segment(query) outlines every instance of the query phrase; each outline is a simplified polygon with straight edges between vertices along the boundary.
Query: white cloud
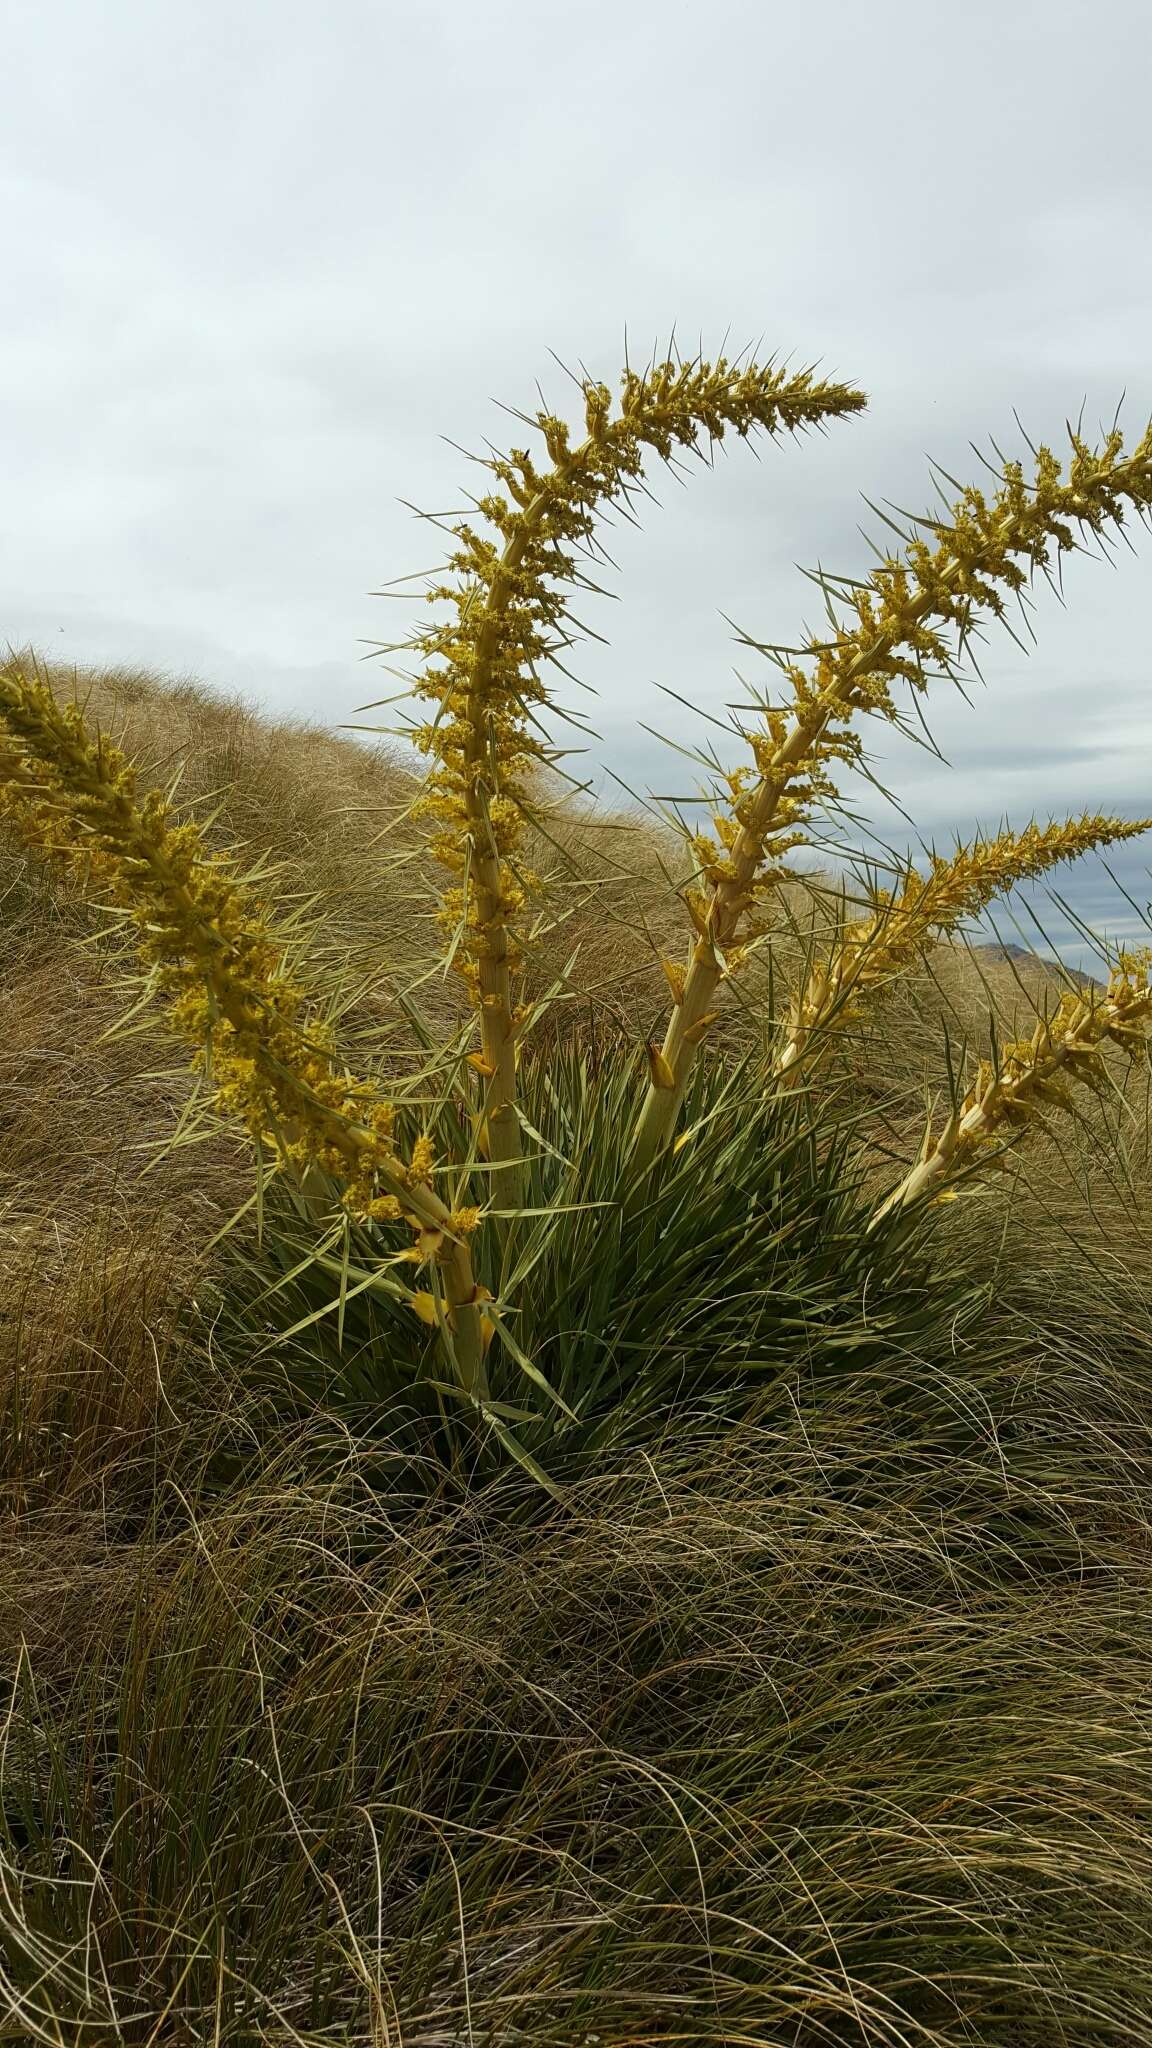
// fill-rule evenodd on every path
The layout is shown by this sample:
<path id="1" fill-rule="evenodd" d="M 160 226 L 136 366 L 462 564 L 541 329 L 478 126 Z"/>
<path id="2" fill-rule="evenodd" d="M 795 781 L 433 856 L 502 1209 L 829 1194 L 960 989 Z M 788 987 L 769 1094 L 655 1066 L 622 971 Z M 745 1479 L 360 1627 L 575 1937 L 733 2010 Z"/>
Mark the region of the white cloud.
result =
<path id="1" fill-rule="evenodd" d="M 66 645 L 74 657 L 150 659 L 338 720 L 373 692 L 359 643 L 391 633 L 393 612 L 367 595 L 386 578 L 429 562 L 429 536 L 396 501 L 451 507 L 472 477 L 442 435 L 475 447 L 510 430 L 490 399 L 531 404 L 535 377 L 564 394 L 549 351 L 613 375 L 626 328 L 638 353 L 676 324 L 684 343 L 756 340 L 857 376 L 873 395 L 870 415 L 800 447 L 735 453 L 685 494 L 665 483 L 643 534 L 619 535 L 622 604 L 593 616 L 614 646 L 588 653 L 613 758 L 659 781 L 667 773 L 631 723 L 689 721 L 651 693 L 656 680 L 715 710 L 733 690 L 724 611 L 765 637 L 791 636 L 813 602 L 793 563 L 861 564 L 860 491 L 919 506 L 927 496 L 926 455 L 970 469 L 969 437 L 1010 436 L 1015 405 L 1033 434 L 1052 435 L 1084 398 L 1092 421 L 1128 390 L 1131 427 L 1152 410 L 1152 276 L 1142 255 L 1152 193 L 1152 132 L 1145 101 L 1152 32 L 1145 1 L 973 0 L 959 13 L 912 0 L 827 0 L 821 9 L 590 0 L 573 12 L 533 0 L 426 0 L 409 10 L 368 0 L 206 0 L 181 11 L 138 0 L 24 0 L 9 10 L 0 184 L 6 311 L 0 354 L 5 489 L 1 503 L 4 635 Z M 903 752 L 893 764 L 900 792 L 924 823 L 1105 802 L 1149 807 L 1151 546 L 1112 576 L 1077 565 L 1066 619 L 1046 606 L 1033 661 L 998 643 L 977 708 L 933 706 L 934 728 L 957 765 L 951 778 Z"/>

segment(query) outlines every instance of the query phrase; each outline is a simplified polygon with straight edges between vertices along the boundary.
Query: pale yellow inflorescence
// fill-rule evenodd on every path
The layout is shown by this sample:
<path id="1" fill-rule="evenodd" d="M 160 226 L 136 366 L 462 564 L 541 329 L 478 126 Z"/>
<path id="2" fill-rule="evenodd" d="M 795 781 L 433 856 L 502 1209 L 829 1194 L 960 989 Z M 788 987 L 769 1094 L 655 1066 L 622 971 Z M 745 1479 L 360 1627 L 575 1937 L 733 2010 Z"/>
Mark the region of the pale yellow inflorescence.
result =
<path id="1" fill-rule="evenodd" d="M 531 422 L 543 437 L 549 466 L 539 469 L 526 449 L 484 462 L 503 489 L 479 499 L 477 507 L 493 531 L 485 536 L 465 522 L 453 529 L 461 545 L 447 563 L 458 579 L 429 589 L 428 602 L 448 601 L 454 616 L 407 641 L 425 664 L 414 691 L 436 705 L 436 719 L 414 730 L 414 740 L 435 761 L 421 808 L 441 822 L 433 847 L 440 861 L 463 881 L 477 852 L 477 793 L 482 793 L 486 835 L 501 862 L 499 897 L 488 903 L 469 901 L 461 968 L 478 994 L 477 958 L 483 955 L 487 925 L 497 916 L 509 922 L 523 903 L 524 877 L 509 866 L 523 823 L 527 773 L 552 755 L 535 718 L 551 699 L 541 670 L 569 644 L 571 589 L 590 587 L 576 560 L 592 543 L 597 514 L 605 505 L 630 496 L 649 450 L 669 464 L 678 450 L 722 441 L 728 429 L 745 439 L 754 431 L 794 431 L 864 408 L 862 393 L 771 365 L 740 367 L 723 358 L 715 363 L 665 361 L 643 373 L 625 371 L 618 411 L 606 384 L 582 381 L 586 433 L 574 446 L 566 422 L 543 410 Z M 455 931 L 464 908 L 462 892 L 446 899 L 446 921 Z"/>
<path id="2" fill-rule="evenodd" d="M 1144 1058 L 1152 1022 L 1152 948 L 1136 953 L 1121 953 L 1104 992 L 1065 990 L 1053 1015 L 1039 1020 L 1031 1038 L 1007 1045 L 996 1061 L 981 1060 L 973 1081 L 937 1136 L 928 1125 L 919 1161 L 872 1217 L 873 1226 L 891 1213 L 930 1199 L 953 1200 L 955 1191 L 947 1185 L 1004 1142 L 1020 1135 L 1049 1106 L 1071 1111 L 1075 1102 L 1065 1082 L 1078 1081 L 1099 1091 L 1107 1081 L 1103 1054 L 1109 1042 L 1122 1047 L 1133 1062 Z"/>
<path id="3" fill-rule="evenodd" d="M 830 640 L 811 639 L 798 655 L 762 646 L 777 661 L 789 683 L 789 701 L 764 707 L 762 725 L 745 733 L 754 761 L 727 779 L 731 810 L 717 815 L 715 839 L 701 833 L 694 844 L 702 887 L 687 891 L 687 906 L 697 933 L 640 1121 L 637 1150 L 643 1163 L 670 1137 L 691 1058 L 713 1020 L 715 992 L 762 928 L 757 900 L 782 877 L 781 857 L 806 841 L 813 810 L 836 796 L 833 766 L 860 764 L 864 747 L 851 722 L 863 713 L 900 723 L 892 685 L 903 680 L 922 693 L 934 677 L 956 677 L 982 614 L 1005 618 L 1010 598 L 1022 596 L 1030 579 L 1084 539 L 1124 525 L 1126 509 L 1145 515 L 1152 505 L 1152 430 L 1151 426 L 1133 452 L 1125 457 L 1122 434 L 1114 430 L 1097 450 L 1073 433 L 1067 473 L 1049 448 L 1038 449 L 1030 481 L 1018 462 L 1005 462 L 992 497 L 972 486 L 963 492 L 946 519 L 924 518 L 908 536 L 903 557 L 887 556 L 862 584 L 825 579 L 826 596 L 839 599 L 840 617 Z"/>
<path id="4" fill-rule="evenodd" d="M 209 1067 L 218 1105 L 241 1120 L 256 1140 L 270 1144 L 285 1163 L 303 1172 L 314 1165 L 344 1183 L 344 1202 L 352 1213 L 381 1222 L 409 1219 L 425 1252 L 476 1227 L 476 1210 L 453 1214 L 431 1190 L 431 1151 L 421 1139 L 406 1166 L 393 1143 L 394 1111 L 369 1084 L 341 1068 L 324 1023 L 305 1018 L 303 991 L 285 970 L 282 947 L 219 857 L 208 852 L 196 823 L 174 821 L 170 804 L 158 789 L 137 798 L 135 771 L 116 747 L 89 735 L 77 705 L 59 705 L 43 675 L 12 661 L 0 671 L 0 717 L 10 737 L 0 744 L 0 807 L 28 844 L 100 883 L 139 927 L 141 956 L 170 1005 L 170 1021 Z"/>
<path id="5" fill-rule="evenodd" d="M 1033 821 L 1019 834 L 1010 831 L 960 847 L 948 858 L 933 856 L 926 875 L 909 863 L 898 890 L 877 892 L 874 913 L 841 931 L 829 955 L 812 968 L 788 1007 L 783 1044 L 772 1066 L 777 1081 L 791 1084 L 805 1071 L 804 1060 L 814 1038 L 859 1016 L 863 997 L 887 984 L 893 975 L 913 963 L 931 938 L 955 931 L 1018 882 L 1037 878 L 1056 865 L 1152 829 L 1152 819 L 1126 820 L 1095 814 L 1041 827 Z"/>
<path id="6" fill-rule="evenodd" d="M 461 544 L 448 563 L 457 580 L 432 586 L 427 599 L 451 606 L 451 617 L 403 643 L 421 659 L 415 693 L 435 705 L 435 717 L 414 731 L 415 742 L 434 762 L 419 808 L 438 822 L 432 850 L 456 880 L 444 895 L 440 916 L 450 936 L 453 960 L 480 1011 L 481 1047 L 473 1062 L 487 1084 L 482 1140 L 493 1158 L 514 1158 L 520 1146 L 515 1115 L 516 1040 L 529 1012 L 514 1000 L 512 984 L 521 960 L 515 925 L 534 880 L 517 857 L 533 771 L 556 758 L 540 721 L 551 700 L 544 672 L 572 643 L 571 592 L 596 588 L 579 568 L 577 555 L 592 556 L 597 515 L 612 502 L 630 502 L 648 452 L 671 464 L 678 451 L 720 442 L 727 433 L 796 431 L 863 408 L 862 393 L 773 365 L 737 364 L 665 361 L 642 373 L 626 370 L 616 411 L 607 385 L 583 379 L 584 434 L 575 444 L 564 421 L 543 410 L 531 422 L 544 441 L 546 468 L 522 448 L 485 462 L 500 488 L 477 502 L 489 533 L 463 522 L 453 530 Z"/>

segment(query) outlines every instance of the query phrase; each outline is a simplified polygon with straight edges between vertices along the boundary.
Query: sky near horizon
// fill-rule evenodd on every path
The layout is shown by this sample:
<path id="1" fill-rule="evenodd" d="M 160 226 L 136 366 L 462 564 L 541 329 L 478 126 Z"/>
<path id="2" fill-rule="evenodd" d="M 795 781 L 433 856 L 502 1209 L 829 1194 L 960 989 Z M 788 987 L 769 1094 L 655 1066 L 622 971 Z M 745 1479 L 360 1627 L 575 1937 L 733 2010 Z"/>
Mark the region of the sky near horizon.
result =
<path id="1" fill-rule="evenodd" d="M 662 792 L 688 788 L 685 772 L 642 728 L 699 746 L 740 685 L 771 673 L 732 645 L 730 619 L 762 640 L 792 639 L 817 608 L 797 564 L 859 572 L 875 522 L 860 494 L 920 510 L 929 501 L 929 458 L 956 476 L 978 473 L 970 442 L 1019 447 L 1015 410 L 1034 439 L 1057 439 L 1081 405 L 1091 432 L 1117 408 L 1133 440 L 1152 411 L 1152 13 L 1145 0 L 968 0 L 963 8 L 922 0 L 687 6 L 643 0 L 425 0 L 409 9 L 357 0 L 198 0 L 192 9 L 125 0 L 8 0 L 0 229 L 9 299 L 3 329 L 2 638 L 64 660 L 142 662 L 338 725 L 392 685 L 363 653 L 415 614 L 371 596 L 387 580 L 434 563 L 441 543 L 410 511 L 455 508 L 479 475 L 449 442 L 477 451 L 512 432 L 498 405 L 569 404 L 573 392 L 555 358 L 607 379 L 675 332 L 684 351 L 751 344 L 859 381 L 870 395 L 868 415 L 794 444 L 728 449 L 684 486 L 657 472 L 641 530 L 612 534 L 619 598 L 584 611 L 610 644 L 589 646 L 580 664 L 602 740 L 587 771 Z M 927 711 L 950 770 L 892 736 L 876 765 L 929 838 L 1085 807 L 1152 813 L 1152 535 L 1134 528 L 1137 555 L 1069 565 L 1066 612 L 1044 599 L 1031 656 L 994 634 L 971 706 L 945 693 Z M 1135 916 L 1092 865 L 1069 894 L 1111 930 L 1135 930 Z M 1151 853 L 1140 842 L 1115 864 L 1138 903 L 1148 902 Z M 873 807 L 882 835 L 903 842 L 899 818 Z"/>

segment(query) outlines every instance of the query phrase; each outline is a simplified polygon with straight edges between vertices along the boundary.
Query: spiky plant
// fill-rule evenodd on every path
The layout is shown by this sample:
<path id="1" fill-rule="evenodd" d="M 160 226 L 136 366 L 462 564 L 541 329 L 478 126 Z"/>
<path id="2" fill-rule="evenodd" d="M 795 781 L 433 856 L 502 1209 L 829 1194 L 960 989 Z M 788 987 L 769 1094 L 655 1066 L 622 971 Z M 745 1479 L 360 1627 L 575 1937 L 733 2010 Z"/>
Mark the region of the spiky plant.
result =
<path id="1" fill-rule="evenodd" d="M 449 950 L 478 999 L 465 1039 L 421 1050 L 419 1079 L 379 1085 L 346 1067 L 330 1001 L 307 990 L 295 931 L 167 790 L 141 794 L 130 764 L 26 662 L 0 668 L 0 781 L 11 826 L 137 927 L 146 983 L 262 1154 L 263 1244 L 233 1240 L 155 1376 L 168 1421 L 125 1490 L 123 1461 L 82 1458 L 64 1496 L 18 1401 L 8 1429 L 0 1645 L 9 1652 L 0 1740 L 0 2035 L 57 2048 L 482 2042 L 506 2048 L 779 2042 L 879 2048 L 1152 2048 L 1152 1768 L 1147 1300 L 1075 1265 L 1050 1315 L 1044 1266 L 1026 1239 L 993 1269 L 978 1211 L 938 1258 L 933 1205 L 1081 1081 L 1108 1086 L 1111 1048 L 1139 1049 L 1152 1016 L 1152 963 L 1122 955 L 1107 990 L 1078 991 L 987 1064 L 878 1213 L 858 1104 L 805 1085 L 845 1017 L 1004 888 L 1139 827 L 1102 816 L 978 841 L 873 899 L 800 980 L 781 1030 L 735 1055 L 703 1008 L 772 916 L 773 871 L 852 744 L 850 713 L 948 664 L 977 619 L 1073 533 L 1045 458 L 1035 493 L 945 521 L 936 556 L 879 571 L 842 636 L 790 664 L 800 745 L 767 705 L 759 759 L 685 884 L 699 936 L 687 964 L 667 963 L 679 1032 L 662 1048 L 556 1025 L 543 1057 L 519 1015 L 515 957 L 534 780 L 535 646 L 568 634 L 554 585 L 612 492 L 602 401 L 591 402 L 585 483 L 522 537 L 462 565 L 457 618 L 427 677 L 446 740 L 431 793 L 460 901 L 444 904 Z M 1082 474 L 1072 511 L 1092 531 L 1147 501 L 1147 471 L 1109 446 Z M 60 1439 L 82 1434 L 83 1391 L 116 1369 L 99 1329 L 84 1346 Z M 622 430 L 614 454 L 624 497 L 640 454 Z M 26 1348 L 9 1314 L 5 1358 Z"/>
<path id="2" fill-rule="evenodd" d="M 897 889 L 875 892 L 871 915 L 845 925 L 828 954 L 811 966 L 789 1004 L 782 1043 L 773 1063 L 773 1077 L 780 1084 L 793 1085 L 805 1069 L 805 1053 L 811 1046 L 826 1049 L 831 1022 L 846 1023 L 857 1012 L 864 997 L 880 989 L 915 962 L 931 939 L 954 933 L 1021 880 L 1034 880 L 1055 866 L 1152 830 L 1152 819 L 1130 820 L 1087 814 L 1041 828 L 1033 822 L 1021 833 L 1005 831 L 993 839 L 978 839 L 947 858 L 933 854 L 926 875 L 908 862 Z"/>
<path id="3" fill-rule="evenodd" d="M 480 1046 L 471 1059 L 485 1086 L 480 1120 L 482 1149 L 498 1165 L 493 1183 L 499 1197 L 517 1199 L 522 1138 L 516 1109 L 518 1045 L 529 1012 L 514 995 L 520 956 L 516 922 L 535 881 L 519 855 L 533 770 L 558 758 L 541 719 L 555 704 L 546 676 L 573 642 L 570 591 L 596 589 L 578 559 L 595 560 L 597 520 L 609 506 L 630 507 L 649 454 L 670 465 L 683 449 L 701 453 L 733 434 L 796 432 L 859 411 L 866 401 L 857 390 L 773 365 L 739 364 L 722 357 L 715 362 L 666 360 L 640 373 L 625 370 L 618 408 L 605 384 L 583 379 L 584 435 L 574 443 L 565 421 L 544 409 L 526 421 L 544 440 L 546 467 L 521 447 L 483 461 L 500 488 L 475 501 L 488 533 L 463 522 L 452 529 L 460 544 L 446 566 L 455 581 L 431 583 L 427 600 L 448 602 L 450 618 L 385 651 L 414 651 L 421 660 L 413 691 L 436 711 L 412 736 L 434 763 L 419 808 L 438 822 L 432 851 L 455 880 L 443 896 L 441 918 L 450 938 L 451 956 L 478 1010 Z"/>
<path id="4" fill-rule="evenodd" d="M 517 992 L 518 920 L 533 879 L 523 864 L 522 828 L 536 816 L 535 775 L 554 760 L 545 717 L 559 707 L 547 680 L 577 633 L 569 595 L 590 585 L 578 557 L 595 558 L 597 518 L 611 505 L 629 510 L 649 451 L 667 463 L 724 437 L 797 430 L 858 411 L 864 400 L 850 386 L 725 358 L 626 370 L 617 410 L 605 385 L 584 378 L 582 438 L 547 410 L 535 416 L 548 467 L 518 448 L 487 463 L 501 490 L 477 501 L 491 535 L 460 524 L 448 582 L 433 579 L 428 599 L 450 605 L 450 618 L 403 642 L 421 658 L 414 691 L 435 710 L 415 736 L 434 764 L 418 807 L 437 820 L 429 851 L 453 878 L 441 905 L 449 958 L 471 990 L 479 1025 L 470 1071 L 447 1050 L 428 1123 L 397 1145 L 394 1106 L 347 1070 L 252 891 L 160 790 L 138 798 L 130 764 L 51 694 L 44 677 L 13 659 L 0 674 L 0 712 L 10 738 L 0 768 L 13 821 L 31 842 L 78 867 L 138 922 L 150 989 L 168 999 L 172 1021 L 209 1063 L 217 1099 L 294 1175 L 337 1184 L 342 1210 L 379 1233 L 378 1286 L 437 1331 L 456 1384 L 496 1428 L 485 1356 L 495 1330 L 520 1370 L 541 1378 L 512 1331 L 537 1181 L 525 1155 L 519 1072 L 528 1013 Z M 808 841 L 816 809 L 835 800 L 834 767 L 862 761 L 861 714 L 903 725 L 896 690 L 958 677 L 984 618 L 997 619 L 1069 550 L 1115 531 L 1152 507 L 1152 427 L 1129 455 L 1115 429 L 1094 450 L 1074 431 L 1066 470 L 1047 447 L 1034 450 L 1033 470 L 1002 460 L 992 495 L 966 488 L 945 515 L 913 521 L 864 582 L 821 576 L 831 630 L 795 649 L 754 642 L 784 674 L 784 698 L 758 700 L 756 721 L 737 727 L 752 755 L 718 790 L 714 832 L 692 838 L 693 873 L 680 892 L 696 935 L 684 963 L 663 962 L 673 1001 L 663 1045 L 652 1045 L 631 1145 L 607 1149 L 607 1180 L 580 1200 L 604 1203 L 641 1249 L 659 1241 L 648 1183 L 677 1148 L 701 1151 L 701 1119 L 674 1137 L 696 1057 L 713 1028 L 721 988 L 765 935 L 790 852 Z M 947 931 L 1018 880 L 1142 827 L 1116 819 L 1089 818 L 976 843 L 874 906 L 872 917 L 843 933 L 821 976 L 796 992 L 775 1079 L 781 1086 L 838 1014 L 910 960 L 931 930 Z M 1078 1067 L 1102 1030 L 1131 1043 L 1148 1022 L 1148 1002 L 1123 967 L 1102 1009 L 1042 1023 L 1028 1059 L 1014 1047 L 1012 1073 L 987 1076 L 882 1212 L 903 1212 L 969 1162 L 975 1130 L 1004 1122 L 1054 1083 L 1048 1064 Z M 438 1155 L 430 1129 L 447 1108 L 452 1148 Z M 396 1272 L 414 1261 L 427 1284 L 409 1288 Z M 487 1211 L 521 1223 L 492 1233 Z"/>
<path id="5" fill-rule="evenodd" d="M 877 1211 L 873 1221 L 928 1198 L 951 1199 L 956 1192 L 949 1185 L 992 1148 L 998 1152 L 1041 1118 L 1046 1107 L 1073 1108 L 1070 1081 L 1098 1091 L 1106 1087 L 1105 1053 L 1110 1043 L 1121 1048 L 1134 1063 L 1144 1059 L 1152 1020 L 1152 949 L 1138 954 L 1122 953 L 1104 992 L 1065 990 L 1052 1016 L 1040 1016 L 1031 1037 L 1002 1048 L 997 1059 L 982 1060 L 963 1097 L 955 1101 L 938 1135 L 929 1119 L 919 1160 Z"/>

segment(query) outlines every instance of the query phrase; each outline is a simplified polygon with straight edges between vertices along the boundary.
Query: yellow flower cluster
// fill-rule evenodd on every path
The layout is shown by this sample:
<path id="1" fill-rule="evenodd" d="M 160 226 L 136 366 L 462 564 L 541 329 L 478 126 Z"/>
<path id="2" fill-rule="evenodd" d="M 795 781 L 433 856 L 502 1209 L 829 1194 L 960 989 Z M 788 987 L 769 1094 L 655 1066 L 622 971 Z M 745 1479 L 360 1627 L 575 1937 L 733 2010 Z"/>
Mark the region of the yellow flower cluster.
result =
<path id="1" fill-rule="evenodd" d="M 1004 620 L 1013 597 L 1023 603 L 1034 575 L 1050 571 L 1053 558 L 1125 521 L 1126 508 L 1145 515 L 1152 507 L 1152 424 L 1128 458 L 1118 429 L 1095 450 L 1074 433 L 1066 474 L 1050 448 L 1038 448 L 1030 482 L 1020 462 L 1003 462 L 994 494 L 967 487 L 945 518 L 922 517 L 904 534 L 904 556 L 888 555 L 865 581 L 818 577 L 832 616 L 840 615 L 832 640 L 811 639 L 799 653 L 741 638 L 781 667 L 791 687 L 788 703 L 764 707 L 763 726 L 744 733 L 756 762 L 756 779 L 740 772 L 730 814 L 718 820 L 721 846 L 702 837 L 697 850 L 705 876 L 714 886 L 735 885 L 746 908 L 755 876 L 747 874 L 748 857 L 758 845 L 754 866 L 760 880 L 769 848 L 774 859 L 802 842 L 812 809 L 835 793 L 831 763 L 859 764 L 864 746 L 849 722 L 861 712 L 900 722 L 891 686 L 901 680 L 923 693 L 934 679 L 957 678 L 985 613 Z"/>
<path id="2" fill-rule="evenodd" d="M 46 798 L 43 784 L 37 778 L 26 756 L 0 732 L 0 817 L 24 846 L 70 873 L 80 884 L 111 878 L 115 864 L 93 844 L 68 836 L 66 818 Z"/>
<path id="3" fill-rule="evenodd" d="M 918 1163 L 872 1218 L 873 1225 L 891 1212 L 932 1196 L 941 1201 L 953 1198 L 946 1184 L 975 1162 L 984 1148 L 1002 1143 L 1027 1127 L 1048 1104 L 1068 1110 L 1075 1106 L 1065 1082 L 1074 1079 L 1099 1091 L 1105 1084 L 1103 1050 L 1109 1041 L 1121 1046 L 1133 1062 L 1144 1057 L 1152 1018 L 1152 948 L 1137 954 L 1122 953 L 1102 995 L 1092 990 L 1064 992 L 1053 1016 L 1039 1020 L 1031 1038 L 1006 1046 L 998 1061 L 981 1060 L 974 1080 L 937 1137 L 929 1123 Z"/>
<path id="4" fill-rule="evenodd" d="M 785 1043 L 773 1067 L 778 1079 L 795 1078 L 810 1038 L 834 1019 L 841 1024 L 858 1014 L 862 995 L 883 985 L 894 972 L 912 963 L 930 937 L 952 931 L 980 913 L 997 896 L 1023 880 L 1036 878 L 1056 865 L 1152 829 L 1152 819 L 1130 821 L 1086 813 L 1079 818 L 1041 827 L 1033 822 L 1021 833 L 1005 832 L 994 838 L 960 846 L 950 858 L 933 856 L 928 874 L 921 874 L 909 863 L 898 891 L 877 892 L 874 914 L 844 929 L 829 957 L 814 967 L 788 1009 Z"/>
<path id="5" fill-rule="evenodd" d="M 195 1046 L 212 1079 L 220 1106 L 240 1119 L 254 1138 L 272 1145 L 283 1160 L 301 1169 L 313 1164 L 345 1182 L 345 1203 L 357 1214 L 388 1221 L 429 1205 L 393 1148 L 393 1111 L 370 1087 L 339 1068 L 325 1027 L 304 1021 L 302 991 L 283 969 L 283 951 L 220 858 L 208 852 L 195 823 L 176 823 L 163 793 L 156 789 L 137 799 L 135 772 L 120 751 L 101 737 L 90 738 L 78 707 L 58 704 L 44 676 L 12 662 L 0 670 L 0 716 L 9 736 L 0 748 L 0 789 L 5 812 L 30 844 L 100 882 L 139 927 L 141 956 L 170 1005 L 173 1027 Z"/>
<path id="6" fill-rule="evenodd" d="M 302 1172 L 314 1165 L 344 1183 L 344 1203 L 352 1213 L 379 1221 L 406 1221 L 415 1233 L 412 1260 L 437 1272 L 434 1317 L 447 1334 L 451 1364 L 470 1397 L 487 1399 L 484 1351 L 492 1326 L 481 1305 L 492 1297 L 474 1279 L 467 1239 L 480 1219 L 473 1207 L 448 1208 L 431 1184 L 435 1164 L 429 1138 L 418 1139 L 407 1166 L 394 1149 L 393 1110 L 370 1086 L 339 1067 L 328 1032 L 305 1017 L 303 992 L 285 970 L 284 951 L 223 860 L 208 851 L 195 823 L 177 823 L 161 790 L 137 798 L 135 773 L 119 749 L 88 734 L 78 707 L 58 705 L 45 676 L 11 661 L 0 669 L 0 784 L 7 813 L 31 844 L 71 865 L 92 868 L 139 929 L 141 954 L 157 990 L 169 998 L 171 1022 L 195 1047 L 213 1082 L 219 1105 L 239 1117 L 257 1142 L 269 1142 L 282 1162 Z"/>
<path id="7" fill-rule="evenodd" d="M 761 723 L 742 731 L 755 766 L 729 783 L 730 807 L 716 815 L 716 838 L 698 835 L 694 853 L 707 890 L 703 907 L 690 895 L 688 907 L 698 934 L 661 1051 L 672 1085 L 653 1079 L 637 1129 L 637 1157 L 646 1164 L 669 1139 L 704 1020 L 712 1017 L 715 991 L 759 930 L 756 899 L 782 874 L 781 857 L 806 841 L 812 812 L 836 794 L 833 764 L 859 765 L 863 745 L 850 723 L 861 712 L 901 723 L 891 685 L 903 680 L 922 693 L 934 678 L 957 680 L 984 612 L 1004 618 L 1011 598 L 1025 603 L 1027 584 L 1036 573 L 1050 573 L 1053 558 L 1112 527 L 1123 527 L 1127 508 L 1144 517 L 1152 507 L 1152 425 L 1129 457 L 1124 456 L 1122 435 L 1114 430 L 1095 451 L 1074 433 L 1066 474 L 1049 448 L 1038 449 L 1030 482 L 1018 462 L 1004 462 L 992 497 L 973 487 L 964 490 L 948 519 L 921 518 L 904 534 L 905 556 L 888 555 L 864 581 L 818 577 L 835 630 L 830 640 L 811 639 L 801 650 L 767 646 L 743 634 L 744 643 L 771 658 L 789 680 L 790 702 L 760 704 Z"/>
<path id="8" fill-rule="evenodd" d="M 556 759 L 539 725 L 540 712 L 551 700 L 541 671 L 573 644 L 570 591 L 595 589 L 577 559 L 593 557 L 596 514 L 608 502 L 630 500 L 648 450 L 670 463 L 676 452 L 735 433 L 794 431 L 862 408 L 863 395 L 846 387 L 769 365 L 740 367 L 721 357 L 716 363 L 664 361 L 641 374 L 626 370 L 617 413 L 606 385 L 584 380 L 584 437 L 575 445 L 563 420 L 543 410 L 531 422 L 543 437 L 548 466 L 540 468 L 524 448 L 484 462 L 501 488 L 477 501 L 490 533 L 463 522 L 453 530 L 461 544 L 447 565 L 457 579 L 429 589 L 429 603 L 448 602 L 452 616 L 404 643 L 424 665 L 415 692 L 436 706 L 436 716 L 413 735 L 434 762 L 422 808 L 441 822 L 434 851 L 463 887 L 444 901 L 444 922 L 464 937 L 454 956 L 480 1004 L 501 992 L 486 985 L 481 963 L 495 956 L 508 974 L 516 970 L 517 952 L 504 935 L 534 881 L 513 864 L 527 794 L 525 776 L 535 763 Z"/>

